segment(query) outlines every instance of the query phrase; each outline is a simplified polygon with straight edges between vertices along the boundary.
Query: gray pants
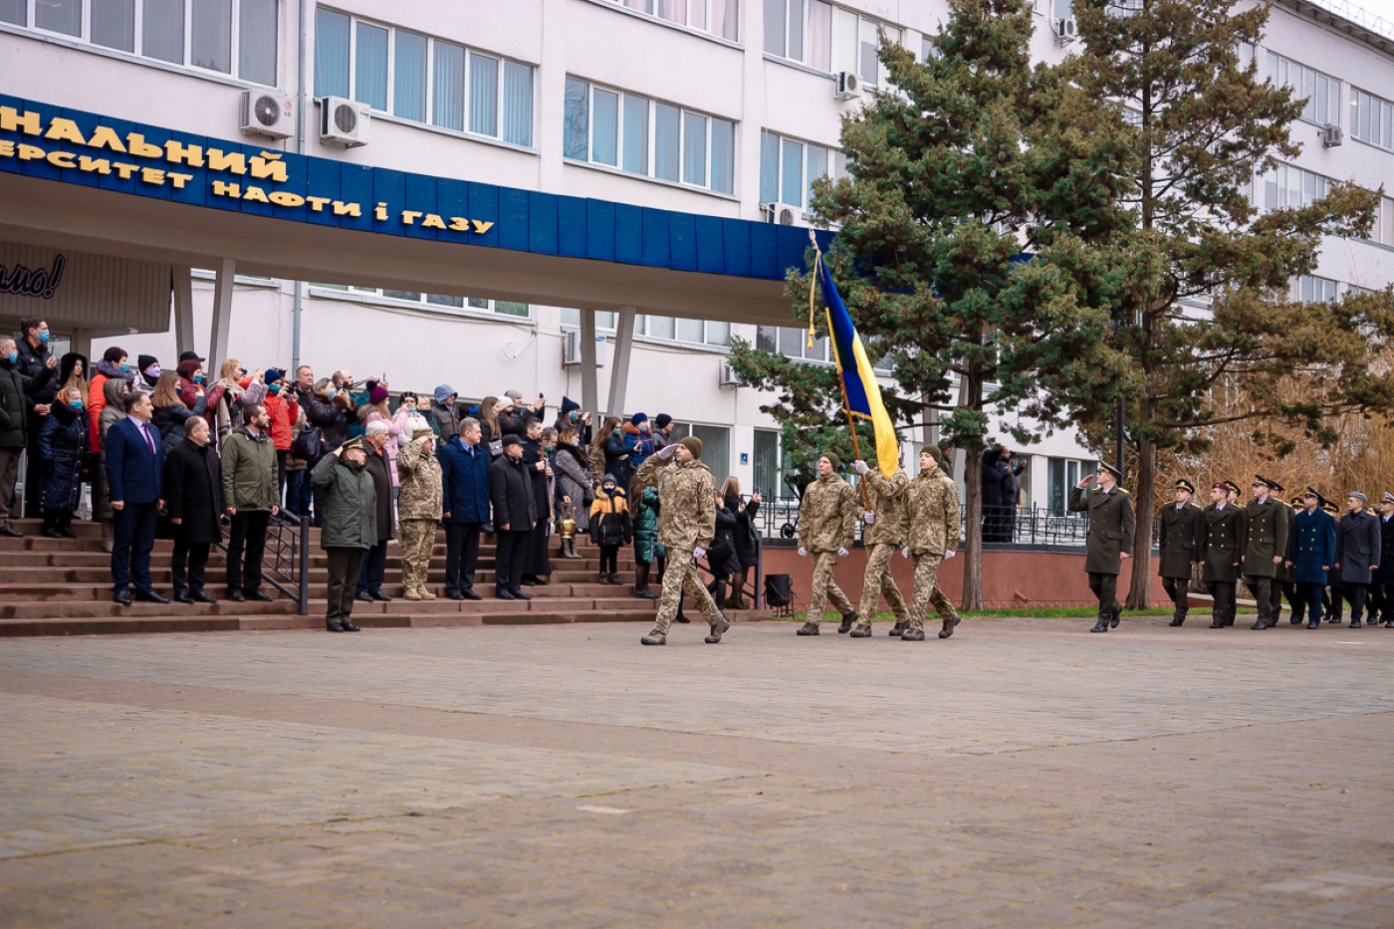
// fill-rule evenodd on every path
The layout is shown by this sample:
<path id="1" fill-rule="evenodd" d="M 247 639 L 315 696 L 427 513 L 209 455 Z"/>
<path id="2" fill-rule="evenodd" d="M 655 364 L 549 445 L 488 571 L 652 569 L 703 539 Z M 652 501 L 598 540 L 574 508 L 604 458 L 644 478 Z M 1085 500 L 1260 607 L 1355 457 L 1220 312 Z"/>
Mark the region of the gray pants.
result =
<path id="1" fill-rule="evenodd" d="M 25 450 L 21 448 L 0 448 L 0 528 L 8 528 L 11 515 L 9 507 L 16 485 L 19 461 Z"/>
<path id="2" fill-rule="evenodd" d="M 366 550 L 361 548 L 327 548 L 328 560 L 328 584 L 326 624 L 350 620 L 362 562 Z"/>

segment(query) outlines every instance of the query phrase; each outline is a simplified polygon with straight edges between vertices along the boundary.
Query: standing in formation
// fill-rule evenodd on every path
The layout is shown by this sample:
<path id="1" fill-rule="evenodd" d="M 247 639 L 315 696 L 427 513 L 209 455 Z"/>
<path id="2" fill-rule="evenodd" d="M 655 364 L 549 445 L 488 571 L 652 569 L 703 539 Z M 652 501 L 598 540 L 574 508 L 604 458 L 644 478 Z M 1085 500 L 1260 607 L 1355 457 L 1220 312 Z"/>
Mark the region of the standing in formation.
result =
<path id="1" fill-rule="evenodd" d="M 1160 516 L 1159 547 L 1160 559 L 1159 572 L 1164 589 L 1175 605 L 1170 626 L 1180 627 L 1186 619 L 1189 606 L 1189 588 L 1195 565 L 1200 561 L 1204 542 L 1205 518 L 1202 510 L 1194 504 L 1195 485 L 1182 478 L 1175 483 L 1175 503 L 1166 507 Z"/>
<path id="2" fill-rule="evenodd" d="M 1303 510 L 1295 515 L 1289 558 L 1293 566 L 1297 594 L 1293 617 L 1294 623 L 1301 623 L 1305 611 L 1308 629 L 1318 629 L 1323 617 L 1323 595 L 1335 556 L 1336 542 L 1336 524 L 1331 515 L 1322 509 L 1323 498 L 1315 489 L 1309 486 L 1303 496 Z"/>
<path id="3" fill-rule="evenodd" d="M 1258 615 L 1253 629 L 1266 629 L 1276 627 L 1280 606 L 1280 572 L 1288 550 L 1289 528 L 1292 510 L 1270 495 L 1283 489 L 1279 484 L 1257 474 L 1252 484 L 1253 500 L 1245 509 L 1244 529 L 1241 562 L 1245 583 L 1256 599 Z"/>
<path id="4" fill-rule="evenodd" d="M 894 581 L 891 570 L 891 560 L 897 548 L 901 547 L 905 532 L 905 500 L 910 481 L 903 468 L 898 467 L 891 477 L 887 478 L 877 469 L 871 468 L 863 460 L 857 460 L 853 466 L 862 476 L 867 495 L 867 508 L 862 518 L 864 524 L 863 537 L 867 560 L 863 589 L 857 612 L 859 619 L 851 631 L 852 637 L 869 637 L 872 633 L 872 621 L 883 594 L 895 617 L 895 625 L 890 634 L 894 636 L 903 633 L 909 622 L 908 608 Z"/>
<path id="5" fill-rule="evenodd" d="M 1204 572 L 1203 579 L 1212 596 L 1213 610 L 1211 629 L 1233 625 L 1236 612 L 1236 586 L 1239 580 L 1240 560 L 1244 542 L 1245 513 L 1232 503 L 1231 492 L 1233 485 L 1227 482 L 1213 484 L 1211 491 L 1212 505 L 1205 510 L 1205 543 L 1203 551 Z"/>
<path id="6" fill-rule="evenodd" d="M 1335 569 L 1339 572 L 1339 580 L 1345 596 L 1351 607 L 1351 629 L 1361 628 L 1369 586 L 1378 572 L 1381 553 L 1381 532 L 1378 519 L 1364 510 L 1369 501 L 1365 494 L 1354 490 L 1347 498 L 1348 511 L 1340 520 L 1337 526 Z"/>
<path id="7" fill-rule="evenodd" d="M 934 606 L 942 622 L 939 638 L 947 638 L 952 635 L 959 619 L 951 603 L 937 584 L 937 572 L 942 561 L 955 556 L 961 530 L 961 519 L 957 486 L 952 479 L 940 466 L 944 460 L 940 448 L 927 444 L 920 452 L 920 472 L 907 488 L 904 515 L 906 543 L 903 553 L 913 558 L 914 582 L 908 622 L 900 637 L 904 641 L 924 641 L 924 620 L 930 605 Z"/>
<path id="8" fill-rule="evenodd" d="M 1385 492 L 1379 506 L 1378 524 L 1380 529 L 1381 544 L 1378 569 L 1373 573 L 1370 591 L 1368 624 L 1374 625 L 1382 621 L 1386 627 L 1394 628 L 1394 602 L 1390 601 L 1394 593 L 1394 493 Z"/>
<path id="9" fill-rule="evenodd" d="M 1089 519 L 1085 569 L 1089 577 L 1089 585 L 1099 601 L 1098 620 L 1090 632 L 1101 633 L 1118 625 L 1122 607 L 1116 597 L 1118 576 L 1121 572 L 1121 560 L 1131 557 L 1136 517 L 1131 497 L 1119 484 L 1123 478 L 1122 471 L 1103 462 L 1095 475 L 1086 476 L 1071 492 L 1068 507 L 1072 511 L 1087 511 Z M 1098 488 L 1091 488 L 1097 477 Z"/>
<path id="10" fill-rule="evenodd" d="M 838 632 L 849 632 L 860 616 L 832 577 L 838 557 L 847 557 L 854 539 L 856 517 L 861 510 L 854 489 L 836 473 L 841 461 L 831 451 L 819 457 L 817 465 L 819 477 L 806 489 L 800 506 L 798 524 L 799 557 L 806 557 L 811 551 L 813 558 L 812 589 L 805 623 L 796 632 L 802 636 L 818 635 L 826 602 L 830 599 L 843 618 Z"/>

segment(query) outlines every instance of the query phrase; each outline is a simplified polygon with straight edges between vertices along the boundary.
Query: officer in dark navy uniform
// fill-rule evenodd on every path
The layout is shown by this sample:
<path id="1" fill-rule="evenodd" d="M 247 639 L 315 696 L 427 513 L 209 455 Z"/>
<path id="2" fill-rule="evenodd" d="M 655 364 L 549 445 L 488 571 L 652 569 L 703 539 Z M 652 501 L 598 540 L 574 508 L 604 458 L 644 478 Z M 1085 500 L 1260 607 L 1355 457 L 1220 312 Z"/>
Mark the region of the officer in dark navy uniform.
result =
<path id="1" fill-rule="evenodd" d="M 1303 509 L 1295 515 L 1289 558 L 1295 574 L 1297 593 L 1294 609 L 1295 621 L 1300 622 L 1305 612 L 1308 629 L 1318 629 L 1322 618 L 1323 595 L 1331 566 L 1335 559 L 1335 519 L 1320 507 L 1326 501 L 1315 488 L 1308 486 L 1303 496 Z"/>

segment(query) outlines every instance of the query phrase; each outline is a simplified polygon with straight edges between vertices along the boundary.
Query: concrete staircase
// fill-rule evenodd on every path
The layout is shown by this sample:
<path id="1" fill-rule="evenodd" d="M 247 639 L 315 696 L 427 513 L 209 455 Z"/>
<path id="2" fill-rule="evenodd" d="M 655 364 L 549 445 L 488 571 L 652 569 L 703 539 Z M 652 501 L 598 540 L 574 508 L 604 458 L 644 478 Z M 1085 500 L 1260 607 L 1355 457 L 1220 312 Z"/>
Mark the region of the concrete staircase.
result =
<path id="1" fill-rule="evenodd" d="M 125 633 L 323 629 L 327 590 L 327 556 L 318 548 L 319 530 L 310 530 L 309 616 L 298 616 L 296 603 L 264 582 L 262 589 L 278 599 L 271 602 L 234 602 L 224 599 L 225 553 L 215 548 L 209 561 L 207 592 L 220 599 L 217 604 L 140 603 L 125 608 L 112 601 L 110 557 L 102 548 L 99 525 L 74 521 L 75 540 L 42 537 L 38 520 L 14 520 L 12 526 L 27 535 L 22 539 L 0 538 L 0 637 Z M 507 601 L 494 599 L 494 546 L 482 541 L 474 589 L 485 599 L 478 601 L 453 601 L 444 596 L 445 543 L 443 531 L 438 534 L 428 579 L 436 601 L 402 600 L 400 548 L 390 545 L 384 592 L 394 598 L 390 603 L 355 603 L 353 621 L 364 627 L 425 627 L 616 622 L 652 623 L 657 602 L 633 597 L 634 569 L 632 548 L 621 549 L 619 559 L 620 586 L 598 583 L 599 551 L 586 540 L 578 540 L 578 560 L 558 558 L 553 548 L 551 584 L 525 588 L 532 601 Z M 173 592 L 170 568 L 172 543 L 161 539 L 152 555 L 152 576 L 156 591 L 168 596 Z M 727 611 L 732 620 L 765 618 L 767 611 Z"/>

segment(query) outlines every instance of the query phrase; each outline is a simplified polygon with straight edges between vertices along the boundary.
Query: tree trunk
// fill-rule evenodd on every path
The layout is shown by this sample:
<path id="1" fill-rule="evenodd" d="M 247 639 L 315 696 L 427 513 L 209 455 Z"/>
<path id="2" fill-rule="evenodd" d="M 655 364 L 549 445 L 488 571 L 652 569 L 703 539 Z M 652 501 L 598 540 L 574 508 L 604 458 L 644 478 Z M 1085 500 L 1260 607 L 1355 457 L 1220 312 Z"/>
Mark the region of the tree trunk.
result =
<path id="1" fill-rule="evenodd" d="M 1151 441 L 1141 440 L 1138 449 L 1138 469 L 1135 498 L 1136 524 L 1131 574 L 1132 580 L 1131 588 L 1125 607 L 1131 610 L 1147 609 L 1150 602 L 1150 585 L 1152 578 L 1151 555 L 1155 510 L 1156 446 Z"/>
<path id="2" fill-rule="evenodd" d="M 965 611 L 983 610 L 982 583 L 982 472 L 980 464 L 983 449 L 979 443 L 970 443 L 965 449 L 965 538 L 963 594 L 960 608 Z M 959 406 L 970 409 L 981 409 L 983 379 L 977 370 L 970 368 L 961 381 Z"/>

